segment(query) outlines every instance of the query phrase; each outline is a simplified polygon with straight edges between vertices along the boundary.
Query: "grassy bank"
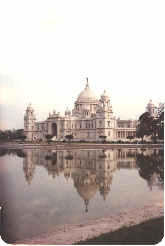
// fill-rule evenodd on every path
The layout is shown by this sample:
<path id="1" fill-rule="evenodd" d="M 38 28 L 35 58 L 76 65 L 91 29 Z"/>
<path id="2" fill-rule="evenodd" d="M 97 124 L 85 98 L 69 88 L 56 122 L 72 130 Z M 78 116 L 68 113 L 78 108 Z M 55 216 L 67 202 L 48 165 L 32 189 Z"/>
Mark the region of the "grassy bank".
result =
<path id="1" fill-rule="evenodd" d="M 85 240 L 86 241 L 81 241 L 76 243 L 77 246 L 77 244 L 84 245 L 107 245 L 105 244 L 112 245 L 154 245 L 158 243 L 163 239 L 164 233 L 164 217 L 159 217 L 161 218 L 152 219 L 145 222 L 143 222 L 138 225 L 136 225 L 128 227 L 124 227 L 117 230 L 113 232 L 102 234 L 100 236 Z"/>

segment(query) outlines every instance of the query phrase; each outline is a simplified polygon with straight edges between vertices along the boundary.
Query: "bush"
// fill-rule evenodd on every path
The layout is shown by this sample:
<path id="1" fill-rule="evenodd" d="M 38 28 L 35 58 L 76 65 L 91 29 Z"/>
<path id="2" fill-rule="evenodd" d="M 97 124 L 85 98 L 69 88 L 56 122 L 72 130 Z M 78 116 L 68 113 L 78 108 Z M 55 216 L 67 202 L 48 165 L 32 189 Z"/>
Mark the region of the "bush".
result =
<path id="1" fill-rule="evenodd" d="M 80 140 L 80 143 L 85 143 L 87 141 L 83 140 Z"/>

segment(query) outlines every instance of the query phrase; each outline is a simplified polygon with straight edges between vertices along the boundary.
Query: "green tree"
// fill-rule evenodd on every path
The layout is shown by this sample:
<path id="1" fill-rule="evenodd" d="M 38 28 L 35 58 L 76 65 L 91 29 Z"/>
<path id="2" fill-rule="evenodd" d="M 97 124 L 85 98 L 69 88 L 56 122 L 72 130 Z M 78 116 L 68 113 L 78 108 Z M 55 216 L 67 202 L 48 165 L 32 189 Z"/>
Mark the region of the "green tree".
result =
<path id="1" fill-rule="evenodd" d="M 143 139 L 145 135 L 148 136 L 149 136 L 148 133 L 146 125 L 144 123 L 140 123 L 137 128 L 136 131 L 136 137 L 138 138 L 142 138 L 142 143 L 143 141 Z"/>
<path id="2" fill-rule="evenodd" d="M 98 137 L 102 139 L 101 142 L 103 144 L 107 143 L 106 142 L 106 140 L 107 136 L 103 135 L 101 135 Z"/>
<path id="3" fill-rule="evenodd" d="M 159 103 L 159 108 L 158 106 L 157 114 L 159 119 L 158 134 L 158 139 L 160 140 L 164 140 L 164 101 L 163 103 Z"/>
<path id="4" fill-rule="evenodd" d="M 73 139 L 73 135 L 69 134 L 71 135 L 66 135 L 65 138 L 69 141 L 69 145 L 70 145 L 70 141 Z"/>
<path id="5" fill-rule="evenodd" d="M 130 140 L 130 144 L 131 142 L 131 140 L 135 138 L 131 135 L 132 136 L 127 136 L 126 138 Z"/>
<path id="6" fill-rule="evenodd" d="M 158 133 L 160 129 L 160 127 L 161 119 L 159 115 L 154 116 L 156 117 L 151 117 L 149 113 L 148 112 L 144 112 L 139 118 L 139 124 L 137 128 L 136 135 L 138 137 L 142 138 L 142 143 L 143 141 L 144 136 L 153 136 L 152 138 L 155 143 L 158 137 Z"/>
<path id="7" fill-rule="evenodd" d="M 51 145 L 51 142 L 50 144 L 52 137 L 53 139 L 53 135 L 51 134 L 46 134 L 45 137 L 47 140 L 48 145 Z"/>
<path id="8" fill-rule="evenodd" d="M 28 137 L 25 135 L 19 135 L 17 138 L 21 140 L 21 143 L 23 143 L 23 141 Z"/>

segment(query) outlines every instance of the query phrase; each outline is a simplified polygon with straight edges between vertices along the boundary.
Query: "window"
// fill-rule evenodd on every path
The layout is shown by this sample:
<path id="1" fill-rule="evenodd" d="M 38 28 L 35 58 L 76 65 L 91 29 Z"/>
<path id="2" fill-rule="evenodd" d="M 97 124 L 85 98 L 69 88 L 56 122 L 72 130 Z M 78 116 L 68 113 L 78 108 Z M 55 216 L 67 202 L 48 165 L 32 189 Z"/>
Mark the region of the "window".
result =
<path id="1" fill-rule="evenodd" d="M 108 127 L 110 127 L 110 121 L 108 121 Z"/>
<path id="2" fill-rule="evenodd" d="M 110 136 L 110 131 L 108 131 L 108 136 Z"/>
<path id="3" fill-rule="evenodd" d="M 81 125 L 80 123 L 80 127 L 81 129 Z"/>
<path id="4" fill-rule="evenodd" d="M 102 126 L 102 122 L 100 120 L 99 122 L 99 126 L 101 127 Z"/>

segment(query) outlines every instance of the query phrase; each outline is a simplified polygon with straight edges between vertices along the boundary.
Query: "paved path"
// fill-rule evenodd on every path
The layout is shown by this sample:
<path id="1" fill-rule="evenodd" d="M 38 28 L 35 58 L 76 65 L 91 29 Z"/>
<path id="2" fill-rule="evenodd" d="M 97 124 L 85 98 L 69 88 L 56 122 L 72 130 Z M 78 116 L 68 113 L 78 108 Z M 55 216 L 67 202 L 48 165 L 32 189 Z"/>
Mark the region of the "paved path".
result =
<path id="1" fill-rule="evenodd" d="M 94 143 L 88 144 L 82 144 L 76 143 L 68 145 L 69 144 L 63 145 L 55 145 L 53 144 L 49 146 L 44 144 L 30 144 L 26 143 L 22 144 L 12 143 L 5 143 L 7 144 L 1 143 L 0 146 L 0 148 L 11 149 L 35 149 L 39 148 L 48 149 L 57 149 L 61 150 L 70 149 L 106 149 L 125 148 L 164 148 L 164 144 L 92 144 Z"/>
<path id="2" fill-rule="evenodd" d="M 73 244 L 78 241 L 83 240 L 97 236 L 103 233 L 110 232 L 115 230 L 124 226 L 128 226 L 138 224 L 143 221 L 145 221 L 151 218 L 156 218 L 164 215 L 164 202 L 158 202 L 160 203 L 153 204 L 127 212 L 117 214 L 104 218 L 99 219 L 94 221 L 88 222 L 70 227 L 61 229 L 54 232 L 23 240 L 15 242 L 18 244 L 26 244 L 51 245 L 55 244 L 56 245 L 69 245 Z"/>

